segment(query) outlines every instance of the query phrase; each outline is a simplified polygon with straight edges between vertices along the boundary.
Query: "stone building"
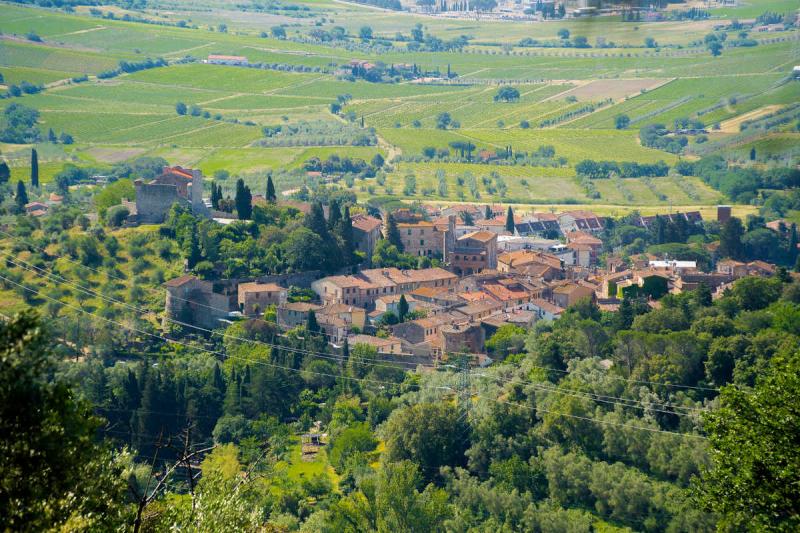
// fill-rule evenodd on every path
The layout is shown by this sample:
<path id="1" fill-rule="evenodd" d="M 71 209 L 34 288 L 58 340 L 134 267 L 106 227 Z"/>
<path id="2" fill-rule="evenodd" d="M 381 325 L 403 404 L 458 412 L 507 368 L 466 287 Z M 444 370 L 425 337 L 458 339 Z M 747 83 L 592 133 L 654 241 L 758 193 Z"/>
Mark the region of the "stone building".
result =
<path id="1" fill-rule="evenodd" d="M 441 258 L 443 251 L 443 243 L 444 235 L 434 223 L 425 221 L 410 223 L 398 223 L 397 225 L 405 253 L 417 256 L 424 256 L 436 258 Z"/>
<path id="2" fill-rule="evenodd" d="M 174 321 L 190 324 L 204 328 L 212 329 L 218 326 L 220 320 L 228 318 L 232 308 L 231 303 L 232 295 L 225 285 L 202 280 L 189 274 L 167 281 L 163 285 L 166 290 L 165 317 L 163 324 L 165 327 Z"/>
<path id="3" fill-rule="evenodd" d="M 257 316 L 263 313 L 269 305 L 278 305 L 285 302 L 288 293 L 286 288 L 280 286 L 274 283 L 267 283 L 249 282 L 238 284 L 238 300 L 239 310 L 246 316 Z"/>
<path id="4" fill-rule="evenodd" d="M 448 228 L 445 233 L 444 256 L 449 268 L 458 275 L 469 275 L 481 272 L 485 270 L 497 268 L 497 233 L 485 230 L 481 230 L 469 233 L 456 239 L 455 217 L 451 215 L 448 219 Z"/>
<path id="5" fill-rule="evenodd" d="M 366 215 L 357 214 L 351 217 L 352 223 L 354 247 L 357 252 L 361 252 L 365 254 L 367 263 L 370 263 L 374 250 L 381 235 L 381 227 L 382 223 L 379 219 Z"/>
<path id="6" fill-rule="evenodd" d="M 444 354 L 461 352 L 472 353 L 484 353 L 485 332 L 479 323 L 460 324 L 454 323 L 454 324 L 442 326 L 439 331 L 441 336 L 441 350 Z"/>
<path id="7" fill-rule="evenodd" d="M 190 208 L 195 215 L 209 216 L 210 212 L 203 200 L 203 176 L 201 170 L 191 169 L 185 169 L 179 166 L 173 167 L 164 167 L 161 174 L 149 182 L 139 179 L 134 181 L 136 196 L 136 221 L 140 223 L 162 223 L 166 218 L 173 204 L 177 203 Z"/>

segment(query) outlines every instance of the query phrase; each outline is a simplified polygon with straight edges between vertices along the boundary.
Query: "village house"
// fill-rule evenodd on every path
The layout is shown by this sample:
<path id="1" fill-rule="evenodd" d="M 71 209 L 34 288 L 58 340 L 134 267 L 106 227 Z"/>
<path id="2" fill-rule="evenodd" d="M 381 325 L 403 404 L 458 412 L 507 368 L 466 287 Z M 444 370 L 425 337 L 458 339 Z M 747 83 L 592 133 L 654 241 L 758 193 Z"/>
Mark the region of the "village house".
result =
<path id="1" fill-rule="evenodd" d="M 308 302 L 290 302 L 278 305 L 277 310 L 277 322 L 279 327 L 283 329 L 291 329 L 300 326 L 306 325 L 310 311 L 318 312 L 323 306 Z"/>
<path id="2" fill-rule="evenodd" d="M 38 217 L 45 215 L 49 211 L 49 206 L 43 203 L 39 202 L 30 202 L 25 205 L 25 210 L 27 215 L 31 216 Z"/>
<path id="3" fill-rule="evenodd" d="M 358 214 L 351 217 L 353 232 L 353 239 L 355 251 L 364 253 L 367 263 L 369 264 L 378 241 L 381 237 L 381 229 L 382 223 L 379 219 L 366 215 Z"/>
<path id="4" fill-rule="evenodd" d="M 485 332 L 479 323 L 475 323 L 461 324 L 455 323 L 441 326 L 439 331 L 441 339 L 437 344 L 441 354 L 460 353 L 472 353 L 470 354 L 483 353 L 485 350 Z"/>
<path id="5" fill-rule="evenodd" d="M 191 274 L 188 274 L 169 280 L 162 285 L 166 289 L 165 312 L 163 326 L 166 327 L 175 321 L 194 325 L 209 329 L 219 326 L 220 320 L 231 318 L 230 314 L 233 309 L 232 301 L 237 295 L 228 285 L 221 283 L 216 284 L 199 278 Z"/>
<path id="6" fill-rule="evenodd" d="M 493 269 L 497 267 L 497 234 L 487 231 L 477 231 L 465 235 L 455 240 L 453 247 L 447 250 L 446 262 L 452 271 L 460 275 L 468 275 L 481 272 L 487 269 Z"/>
<path id="7" fill-rule="evenodd" d="M 385 354 L 398 355 L 402 354 L 402 340 L 391 336 L 384 338 L 368 335 L 358 334 L 349 336 L 347 340 L 350 347 L 351 348 L 359 344 L 367 345 L 375 348 L 378 354 Z"/>
<path id="8" fill-rule="evenodd" d="M 531 301 L 530 309 L 535 313 L 538 320 L 544 320 L 550 322 L 561 317 L 561 316 L 565 310 L 564 308 L 540 298 L 536 298 Z"/>
<path id="9" fill-rule="evenodd" d="M 567 308 L 584 298 L 595 299 L 595 291 L 588 287 L 574 283 L 570 283 L 565 285 L 557 287 L 552 290 L 552 298 L 555 305 L 562 308 Z"/>
<path id="10" fill-rule="evenodd" d="M 426 221 L 409 223 L 398 223 L 397 225 L 405 254 L 406 253 L 417 256 L 424 256 L 438 258 L 442 257 L 444 242 L 444 234 L 438 229 L 434 223 Z"/>
<path id="11" fill-rule="evenodd" d="M 288 290 L 274 283 L 268 283 L 249 282 L 238 284 L 238 302 L 239 310 L 246 316 L 260 316 L 269 305 L 278 305 L 286 301 Z"/>
<path id="12" fill-rule="evenodd" d="M 551 254 L 539 251 L 523 250 L 518 251 L 508 252 L 503 253 L 498 256 L 497 271 L 507 273 L 521 273 L 523 268 L 532 265 L 545 265 L 560 272 L 563 268 L 561 259 Z"/>
<path id="13" fill-rule="evenodd" d="M 379 297 L 388 295 L 409 293 L 421 287 L 442 288 L 450 290 L 455 284 L 457 276 L 441 268 L 433 268 L 418 270 L 400 270 L 394 267 L 381 269 L 367 269 L 353 275 L 330 276 L 314 281 L 311 286 L 325 304 L 342 303 L 348 305 L 355 305 L 370 310 L 374 309 L 375 302 Z"/>
<path id="14" fill-rule="evenodd" d="M 562 232 L 565 234 L 576 231 L 582 231 L 592 233 L 598 233 L 602 231 L 604 226 L 603 219 L 592 212 L 583 210 L 577 210 L 561 213 L 558 217 L 558 222 Z"/>

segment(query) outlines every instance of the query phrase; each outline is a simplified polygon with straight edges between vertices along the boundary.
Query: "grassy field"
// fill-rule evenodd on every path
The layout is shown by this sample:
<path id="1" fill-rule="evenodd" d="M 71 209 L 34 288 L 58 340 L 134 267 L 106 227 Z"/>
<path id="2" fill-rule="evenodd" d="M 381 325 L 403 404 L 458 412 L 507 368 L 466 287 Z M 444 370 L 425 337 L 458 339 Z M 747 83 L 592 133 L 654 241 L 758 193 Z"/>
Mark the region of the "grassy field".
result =
<path id="1" fill-rule="evenodd" d="M 172 163 L 201 168 L 207 175 L 224 168 L 233 174 L 253 175 L 277 168 L 297 169 L 309 157 L 347 156 L 371 159 L 374 154 L 415 156 L 425 147 L 446 148 L 453 141 L 470 141 L 480 149 L 531 151 L 550 144 L 567 164 L 559 167 L 495 166 L 461 163 L 401 163 L 393 166 L 382 186 L 371 180 L 356 180 L 354 188 L 358 195 L 401 193 L 407 173 L 414 173 L 418 182 L 416 198 L 433 202 L 437 170 L 443 170 L 448 179 L 448 196 L 437 200 L 471 199 L 469 189 L 459 193 L 458 177 L 473 174 L 478 181 L 496 171 L 506 185 L 505 196 L 483 190 L 484 197 L 521 203 L 574 202 L 626 206 L 711 205 L 723 199 L 697 179 L 673 177 L 657 180 L 601 180 L 594 185 L 601 198 L 590 199 L 572 167 L 582 159 L 676 163 L 676 155 L 640 146 L 637 129 L 649 123 L 670 123 L 680 117 L 698 118 L 709 126 L 769 106 L 784 105 L 800 99 L 800 85 L 785 80 L 791 66 L 800 61 L 800 51 L 797 32 L 769 34 L 778 41 L 749 48 L 727 48 L 717 59 L 695 45 L 718 20 L 630 24 L 611 18 L 525 23 L 447 19 L 373 10 L 327 0 L 300 0 L 309 10 L 297 16 L 235 11 L 226 3 L 209 0 L 198 4 L 177 3 L 171 11 L 149 10 L 138 12 L 104 6 L 100 11 L 148 18 L 159 23 L 187 21 L 197 29 L 91 17 L 82 6 L 76 14 L 4 4 L 0 30 L 0 69 L 7 83 L 53 84 L 42 93 L 13 100 L 41 111 L 41 128 L 72 134 L 74 146 L 39 145 L 42 181 L 51 180 L 65 162 L 102 165 L 144 155 L 164 157 Z M 419 21 L 428 33 L 447 39 L 466 34 L 474 40 L 463 52 L 410 52 L 401 43 L 390 52 L 375 54 L 362 49 L 355 38 L 350 47 L 260 37 L 259 32 L 276 24 L 286 24 L 289 37 L 304 37 L 311 29 L 341 26 L 352 32 L 368 23 L 376 34 L 394 38 L 396 29 L 410 28 Z M 262 126 L 292 125 L 302 121 L 342 121 L 328 107 L 342 94 L 352 98 L 344 108 L 380 136 L 381 147 L 325 146 L 259 147 Z M 414 63 L 425 69 L 451 69 L 474 83 L 455 85 L 353 82 L 338 78 L 333 71 L 353 58 L 392 63 Z M 278 71 L 210 65 L 198 61 L 74 84 L 68 78 L 115 68 L 118 62 L 160 57 L 173 61 L 190 55 L 199 60 L 212 53 L 243 54 L 253 62 L 279 64 Z M 753 144 L 768 162 L 797 159 L 795 134 L 788 132 L 727 147 L 737 157 Z M 527 37 L 553 41 L 562 27 L 594 44 L 599 36 L 617 47 L 599 49 L 499 47 Z M 0 146 L 16 177 L 26 178 L 28 146 Z M 520 100 L 510 103 L 494 102 L 499 83 L 510 83 L 520 91 Z M 176 102 L 199 106 L 211 116 L 178 116 L 175 111 Z M 446 112 L 461 124 L 458 129 L 436 129 L 437 115 Z M 615 116 L 627 114 L 633 122 L 627 130 L 615 130 Z M 768 0 L 774 11 L 789 11 L 790 1 Z M 754 11 L 750 4 L 733 11 L 717 11 L 722 17 Z M 655 37 L 661 48 L 644 49 L 644 37 Z M 34 31 L 44 42 L 32 42 L 24 36 Z M 230 25 L 227 32 L 215 31 L 221 21 Z M 312 69 L 308 72 L 291 72 L 288 67 Z M 712 133 L 716 140 L 734 133 Z"/>

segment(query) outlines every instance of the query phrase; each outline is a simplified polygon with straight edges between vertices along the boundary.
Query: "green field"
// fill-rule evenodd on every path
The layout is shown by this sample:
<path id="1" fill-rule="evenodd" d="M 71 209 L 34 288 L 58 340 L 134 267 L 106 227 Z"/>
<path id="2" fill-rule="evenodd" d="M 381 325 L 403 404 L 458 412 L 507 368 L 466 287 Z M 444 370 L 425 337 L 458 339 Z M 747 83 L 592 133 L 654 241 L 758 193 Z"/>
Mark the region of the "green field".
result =
<path id="1" fill-rule="evenodd" d="M 582 159 L 676 163 L 676 155 L 639 145 L 638 128 L 651 123 L 670 124 L 680 117 L 698 118 L 708 126 L 768 107 L 800 101 L 800 84 L 786 79 L 792 65 L 800 62 L 800 33 L 791 30 L 756 36 L 758 47 L 725 49 L 721 57 L 713 57 L 698 43 L 719 20 L 630 24 L 613 17 L 533 23 L 447 19 L 373 10 L 325 0 L 302 0 L 308 11 L 294 18 L 259 12 L 240 12 L 213 1 L 190 7 L 180 2 L 168 11 L 103 8 L 119 17 L 126 14 L 162 24 L 189 21 L 186 28 L 92 17 L 83 6 L 75 14 L 4 4 L 0 24 L 0 68 L 6 83 L 50 84 L 43 93 L 13 100 L 41 112 L 40 128 L 72 134 L 76 143 L 70 146 L 39 145 L 43 180 L 50 180 L 65 162 L 102 165 L 140 156 L 160 156 L 175 164 L 199 167 L 208 175 L 220 169 L 250 177 L 270 170 L 297 169 L 310 157 L 347 156 L 371 159 L 377 151 L 388 157 L 416 158 L 426 146 L 444 150 L 453 142 L 471 142 L 480 150 L 536 151 L 540 146 L 553 146 L 561 163 L 554 166 L 499 166 L 460 162 L 400 162 L 389 167 L 384 185 L 374 180 L 355 180 L 354 189 L 359 196 L 402 192 L 405 176 L 412 172 L 418 180 L 417 192 L 408 198 L 432 201 L 474 200 L 457 178 L 471 173 L 479 180 L 495 171 L 507 185 L 503 193 L 482 190 L 481 200 L 533 203 L 581 202 L 602 206 L 712 205 L 724 199 L 695 178 L 598 180 L 591 198 L 572 167 Z M 376 132 L 381 146 L 366 147 L 305 143 L 266 148 L 258 145 L 264 126 L 288 126 L 317 121 L 334 125 L 347 119 L 332 114 L 329 107 L 341 94 L 351 97 L 342 110 Z M 368 23 L 377 36 L 392 38 L 399 27 L 406 34 L 417 21 L 441 40 L 467 34 L 471 43 L 461 52 L 413 52 L 400 42 L 390 51 L 372 52 L 355 38 L 347 46 L 308 40 L 311 29 L 341 26 L 351 33 Z M 341 79 L 336 70 L 354 58 L 387 64 L 415 64 L 425 70 L 452 68 L 464 84 L 374 83 Z M 797 161 L 796 134 L 787 132 L 736 144 L 724 143 L 730 131 L 709 134 L 736 158 L 755 145 L 766 161 Z M 526 37 L 553 42 L 562 27 L 594 44 L 600 36 L 615 47 L 588 49 L 509 46 Z M 171 65 L 101 80 L 93 76 L 125 62 L 159 57 L 169 60 Z M 250 61 L 271 64 L 268 69 L 210 65 L 200 61 L 212 53 L 246 55 Z M 9 161 L 15 176 L 26 177 L 29 147 L 2 146 L 2 156 Z M 519 101 L 504 104 L 493 100 L 501 83 L 513 85 L 520 93 Z M 258 36 L 277 23 L 286 23 L 287 41 Z M 176 102 L 199 106 L 208 116 L 178 116 Z M 749 3 L 739 8 L 714 11 L 722 17 L 745 16 L 756 9 Z M 446 172 L 448 196 L 434 196 L 437 169 Z M 437 130 L 437 115 L 447 111 L 461 126 Z M 790 12 L 790 2 L 778 0 L 762 3 L 779 12 Z M 615 118 L 622 113 L 632 119 L 629 129 L 615 130 Z M 69 78 L 88 73 L 90 81 L 74 85 Z M 659 48 L 644 48 L 644 37 L 656 38 Z M 302 181 L 298 176 L 278 188 L 292 188 Z M 32 42 L 25 36 L 34 31 L 44 42 Z M 228 32 L 215 31 L 222 21 L 229 26 Z M 175 63 L 190 55 L 194 61 Z"/>

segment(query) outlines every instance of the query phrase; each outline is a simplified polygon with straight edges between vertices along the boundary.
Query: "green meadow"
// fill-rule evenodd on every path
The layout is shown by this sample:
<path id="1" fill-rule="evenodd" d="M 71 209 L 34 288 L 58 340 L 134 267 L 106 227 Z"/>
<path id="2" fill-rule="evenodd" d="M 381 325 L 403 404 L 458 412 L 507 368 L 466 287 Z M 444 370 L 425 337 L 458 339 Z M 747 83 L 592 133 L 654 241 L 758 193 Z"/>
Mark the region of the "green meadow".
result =
<path id="1" fill-rule="evenodd" d="M 590 192 L 573 169 L 582 159 L 677 163 L 678 155 L 640 145 L 637 131 L 644 125 L 690 118 L 705 123 L 710 141 L 721 141 L 727 153 L 740 158 L 753 146 L 768 158 L 797 161 L 799 134 L 792 128 L 727 144 L 736 127 L 712 129 L 713 124 L 736 124 L 737 117 L 800 101 L 800 82 L 788 79 L 793 65 L 800 63 L 800 36 L 796 30 L 756 36 L 758 47 L 725 48 L 720 57 L 712 57 L 699 41 L 724 19 L 632 24 L 610 17 L 532 23 L 436 18 L 396 12 L 378 12 L 357 5 L 319 0 L 302 0 L 308 11 L 298 18 L 227 10 L 225 2 L 178 3 L 169 11 L 152 8 L 134 12 L 114 7 L 115 20 L 93 16 L 82 6 L 76 13 L 3 4 L 0 16 L 0 70 L 7 85 L 27 82 L 45 85 L 44 91 L 12 100 L 40 111 L 40 128 L 72 134 L 74 145 L 39 145 L 43 181 L 51 179 L 67 163 L 100 167 L 138 156 L 162 156 L 171 163 L 201 168 L 208 176 L 219 170 L 252 177 L 273 170 L 297 170 L 311 157 L 347 156 L 370 160 L 378 152 L 390 160 L 385 179 L 355 180 L 352 186 L 358 196 L 385 194 L 426 201 L 476 200 L 458 179 L 473 174 L 481 185 L 481 200 L 527 203 L 577 203 L 607 206 L 712 205 L 725 199 L 694 177 L 596 180 Z M 376 36 L 393 39 L 397 27 L 411 29 L 419 21 L 426 32 L 444 40 L 467 34 L 471 43 L 460 52 L 410 51 L 399 41 L 391 51 L 373 51 L 356 37 L 345 45 L 310 41 L 309 31 L 342 26 L 352 35 L 368 24 Z M 414 64 L 427 71 L 451 69 L 460 76 L 451 84 L 349 82 L 340 75 L 340 68 L 354 58 L 387 64 Z M 510 146 L 517 153 L 552 145 L 557 163 L 549 166 L 499 165 L 419 159 L 424 148 L 447 149 L 466 141 L 487 154 Z M 262 128 L 291 127 L 310 123 L 344 128 L 348 119 L 375 131 L 378 146 L 353 146 L 339 140 L 301 139 L 284 146 L 261 147 Z M 613 48 L 530 48 L 515 46 L 523 37 L 553 42 L 562 27 L 594 45 L 599 37 L 615 44 Z M 97 74 L 116 68 L 120 61 L 136 62 L 161 56 L 170 65 L 100 80 Z M 29 146 L 0 145 L 15 178 L 27 179 Z M 236 54 L 271 66 L 267 69 L 204 64 L 208 54 Z M 714 17 L 753 16 L 753 4 L 711 11 Z M 493 99 L 502 84 L 519 90 L 519 100 L 499 103 Z M 500 176 L 505 185 L 502 194 L 480 182 L 483 176 Z M 183 21 L 196 28 L 118 20 L 126 14 L 161 24 Z M 288 40 L 259 35 L 284 22 Z M 177 102 L 200 107 L 199 116 L 176 114 Z M 763 7 L 789 13 L 792 2 L 769 0 Z M 458 127 L 437 128 L 438 116 L 447 112 Z M 407 196 L 402 193 L 408 175 L 416 178 L 417 191 Z M 446 197 L 434 193 L 442 171 L 448 184 Z M 332 114 L 330 105 L 346 94 L 346 102 L 339 115 Z M 618 115 L 628 115 L 630 127 L 615 128 Z M 303 182 L 301 175 L 278 187 L 284 190 Z M 655 49 L 643 46 L 646 36 L 658 41 Z M 81 84 L 69 80 L 84 74 L 90 78 Z M 29 31 L 41 37 L 42 43 L 28 40 Z"/>

